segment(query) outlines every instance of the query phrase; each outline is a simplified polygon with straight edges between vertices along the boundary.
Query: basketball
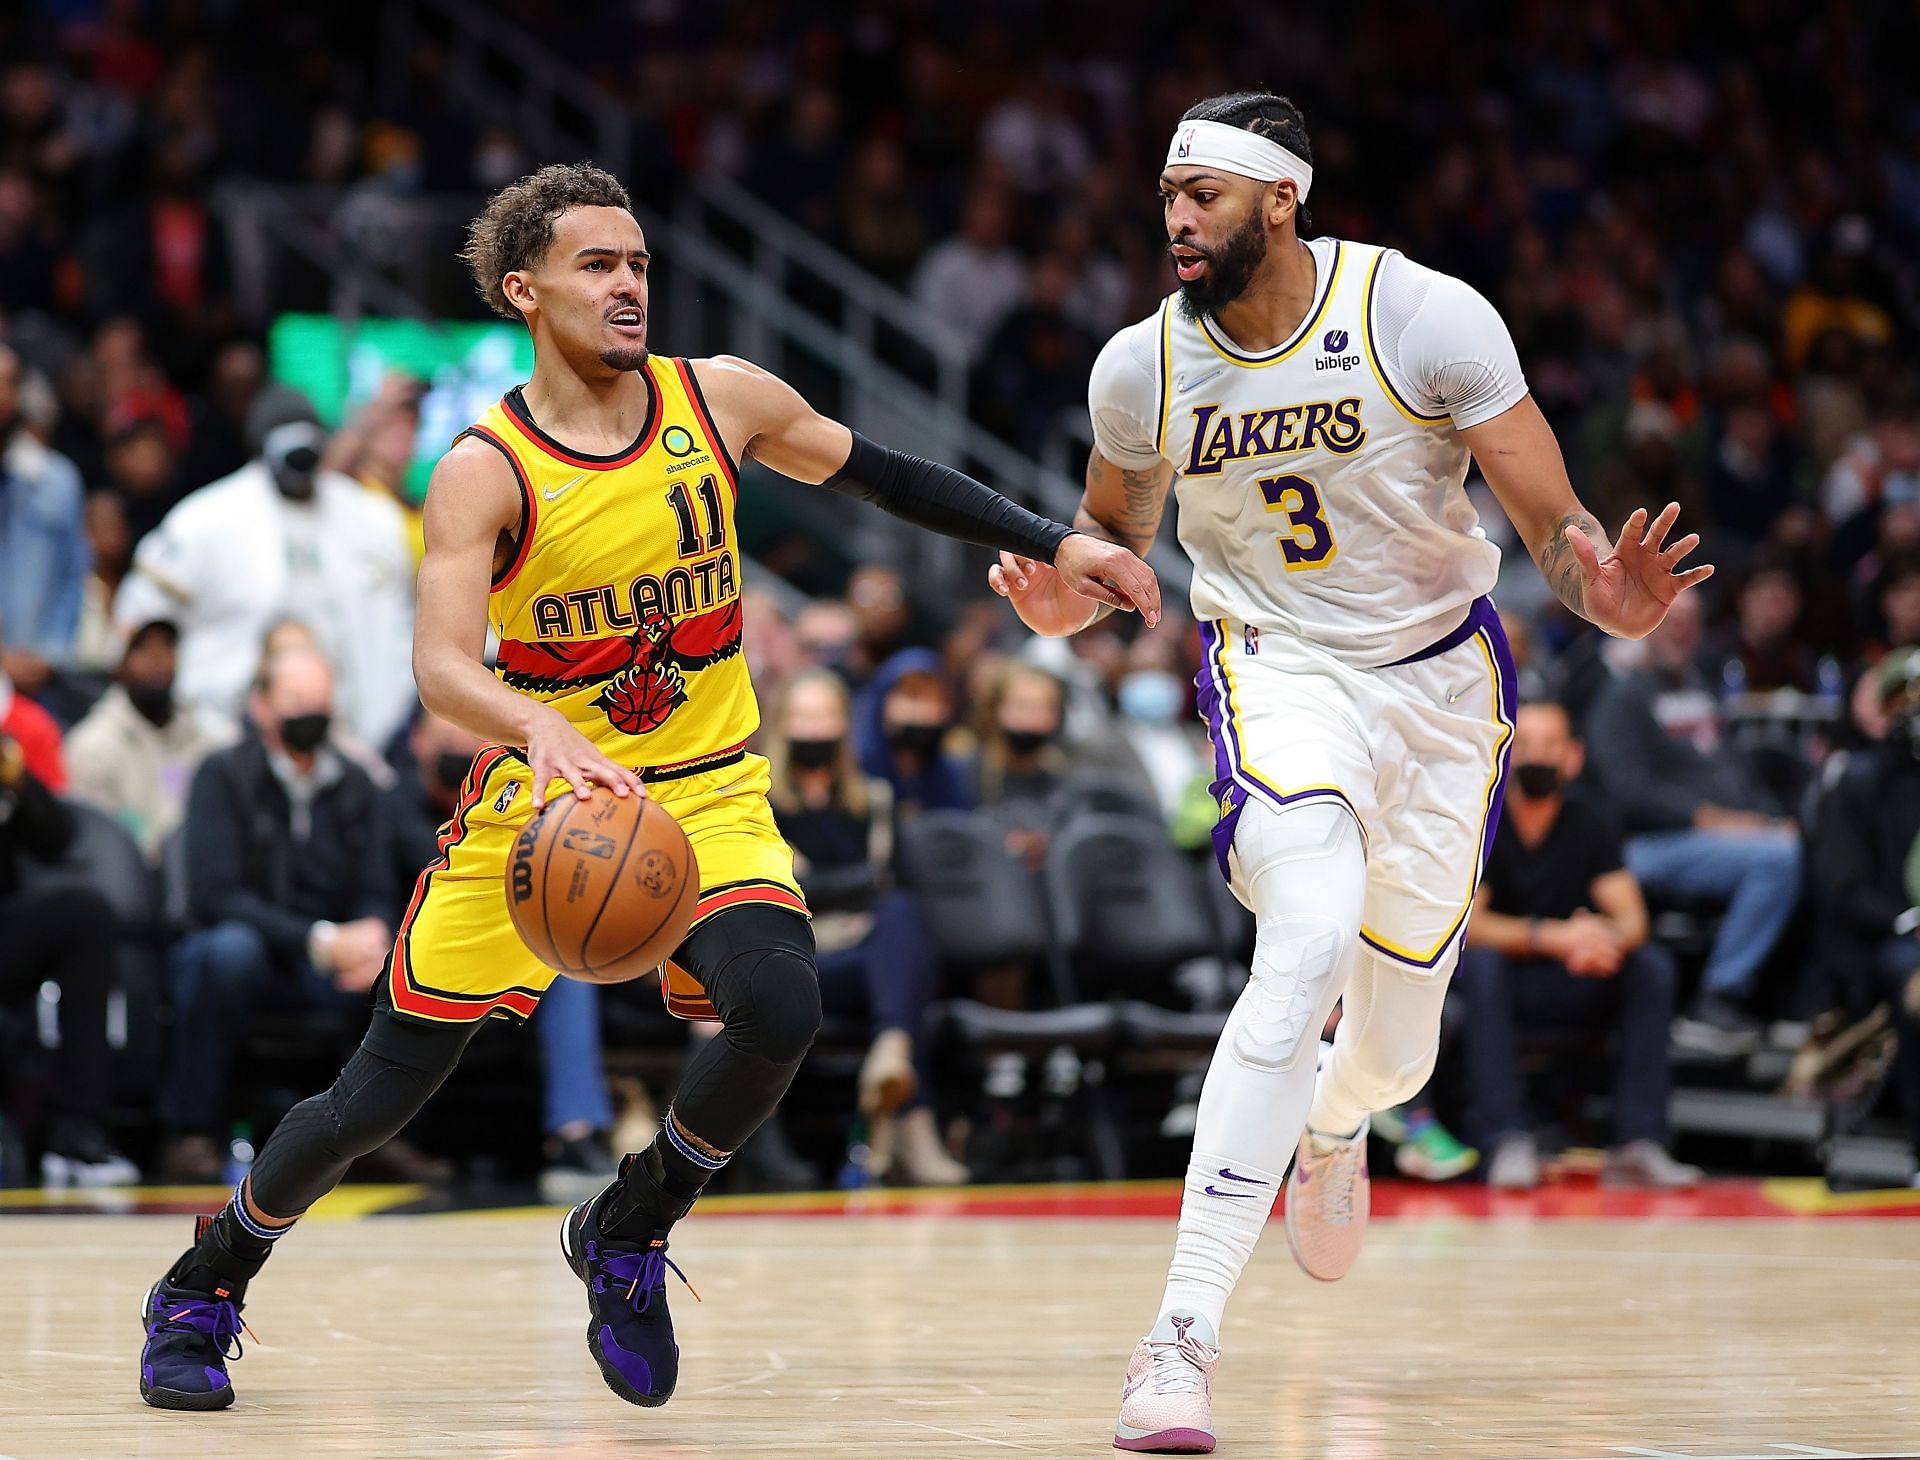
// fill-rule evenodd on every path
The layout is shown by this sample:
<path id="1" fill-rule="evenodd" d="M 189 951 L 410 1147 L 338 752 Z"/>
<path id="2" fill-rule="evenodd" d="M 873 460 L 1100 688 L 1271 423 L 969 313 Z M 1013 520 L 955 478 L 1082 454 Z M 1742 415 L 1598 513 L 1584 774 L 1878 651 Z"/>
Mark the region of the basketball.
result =
<path id="1" fill-rule="evenodd" d="M 673 952 L 688 932 L 700 885 L 692 847 L 674 817 L 649 797 L 618 797 L 602 789 L 585 802 L 570 793 L 550 803 L 517 837 L 508 867 L 505 892 L 510 916 L 520 937 L 543 962 L 569 977 L 595 983 L 622 983 L 653 971 Z"/>

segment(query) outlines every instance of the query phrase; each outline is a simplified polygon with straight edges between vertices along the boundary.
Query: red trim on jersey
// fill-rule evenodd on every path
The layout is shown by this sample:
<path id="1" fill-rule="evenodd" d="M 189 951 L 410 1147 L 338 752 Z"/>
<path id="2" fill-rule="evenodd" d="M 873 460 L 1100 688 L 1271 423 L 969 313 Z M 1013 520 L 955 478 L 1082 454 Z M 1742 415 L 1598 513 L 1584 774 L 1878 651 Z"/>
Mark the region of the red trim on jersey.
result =
<path id="1" fill-rule="evenodd" d="M 663 425 L 664 414 L 659 387 L 653 375 L 653 362 L 651 358 L 640 373 L 646 384 L 648 395 L 648 417 L 640 435 L 625 451 L 611 456 L 594 456 L 574 451 L 544 431 L 532 418 L 519 386 L 502 397 L 502 408 L 519 432 L 536 448 L 566 465 L 588 469 L 608 470 L 631 464 L 650 448 Z"/>
<path id="2" fill-rule="evenodd" d="M 515 987 L 494 994 L 465 996 L 430 989 L 415 982 L 410 957 L 410 936 L 415 918 L 423 905 L 433 873 L 448 866 L 452 846 L 466 833 L 468 816 L 480 801 L 491 773 L 511 752 L 508 747 L 494 746 L 481 749 L 468 773 L 453 815 L 440 830 L 435 859 L 423 870 L 398 931 L 390 964 L 388 997 L 398 1013 L 446 1022 L 472 1022 L 486 1017 L 497 1008 L 504 1008 L 524 1019 L 531 1016 L 539 1000 L 539 992 Z"/>
<path id="3" fill-rule="evenodd" d="M 523 523 L 515 551 L 507 566 L 491 579 L 491 591 L 500 591 L 512 582 L 526 562 L 533 539 L 537 518 L 537 496 L 522 465 L 508 444 L 496 433 L 484 426 L 476 424 L 467 428 L 463 435 L 471 435 L 492 445 L 504 455 L 514 471 L 523 500 Z"/>
<path id="4" fill-rule="evenodd" d="M 709 408 L 689 362 L 683 358 L 676 358 L 674 362 L 701 426 L 721 464 L 736 504 L 738 500 L 738 478 L 736 468 L 723 438 L 718 431 Z"/>

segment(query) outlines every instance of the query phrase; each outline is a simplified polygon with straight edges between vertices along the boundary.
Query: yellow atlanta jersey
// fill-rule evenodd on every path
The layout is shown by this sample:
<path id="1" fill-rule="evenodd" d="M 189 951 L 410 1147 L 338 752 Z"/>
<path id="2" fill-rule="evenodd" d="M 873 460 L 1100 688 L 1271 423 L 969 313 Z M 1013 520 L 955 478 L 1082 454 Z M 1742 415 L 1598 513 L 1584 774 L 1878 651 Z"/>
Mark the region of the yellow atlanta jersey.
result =
<path id="1" fill-rule="evenodd" d="M 517 387 L 465 432 L 501 450 L 516 474 L 524 503 L 523 528 L 513 557 L 491 585 L 490 620 L 500 642 L 496 672 L 509 687 L 553 705 L 615 762 L 638 768 L 682 767 L 736 753 L 760 723 L 742 646 L 740 561 L 735 528 L 737 474 L 685 359 L 650 357 L 642 371 L 649 407 L 640 435 L 626 450 L 611 456 L 588 456 L 564 446 L 535 424 Z"/>

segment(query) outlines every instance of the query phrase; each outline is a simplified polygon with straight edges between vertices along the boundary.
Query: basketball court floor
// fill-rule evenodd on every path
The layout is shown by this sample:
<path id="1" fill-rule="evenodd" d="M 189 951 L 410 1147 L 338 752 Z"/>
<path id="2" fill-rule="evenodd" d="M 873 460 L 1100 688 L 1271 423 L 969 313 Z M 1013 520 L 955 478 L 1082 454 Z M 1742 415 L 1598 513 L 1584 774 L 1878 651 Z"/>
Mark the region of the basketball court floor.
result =
<path id="1" fill-rule="evenodd" d="M 9 1274 L 0 1321 L 0 1455 L 45 1460 L 115 1456 L 806 1457 L 1102 1456 L 1128 1351 L 1155 1311 L 1178 1187 L 1138 1185 L 715 1199 L 675 1237 L 674 1252 L 705 1299 L 671 1291 L 684 1352 L 679 1395 L 663 1410 L 629 1408 L 605 1389 L 585 1351 L 583 1294 L 555 1252 L 560 1208 L 418 1213 L 407 1188 L 345 1187 L 277 1255 L 246 1314 L 253 1328 L 233 1410 L 196 1416 L 147 1410 L 135 1393 L 143 1288 L 188 1239 L 186 1216 L 130 1213 L 211 1209 L 217 1193 L 151 1189 L 107 1212 L 56 1214 L 39 1192 L 0 1193 L 0 1251 Z M 1695 1195 L 1643 1198 L 1575 1186 L 1504 1200 L 1484 1191 L 1381 1186 L 1367 1253 L 1348 1281 L 1320 1287 L 1295 1270 L 1276 1223 L 1229 1311 L 1215 1397 L 1221 1456 L 1325 1460 L 1616 1460 L 1620 1458 L 1920 1456 L 1920 1192 L 1830 1196 L 1817 1183 L 1722 1183 Z"/>

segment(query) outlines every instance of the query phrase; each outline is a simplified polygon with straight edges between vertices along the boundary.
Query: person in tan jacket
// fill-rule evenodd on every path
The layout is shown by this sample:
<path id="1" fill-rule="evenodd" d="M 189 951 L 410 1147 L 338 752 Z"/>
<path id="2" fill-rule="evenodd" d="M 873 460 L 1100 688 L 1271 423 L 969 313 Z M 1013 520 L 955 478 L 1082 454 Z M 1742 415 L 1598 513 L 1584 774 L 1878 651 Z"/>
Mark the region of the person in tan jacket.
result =
<path id="1" fill-rule="evenodd" d="M 112 685 L 69 735 L 65 747 L 71 794 L 116 816 L 130 829 L 148 860 L 157 862 L 167 839 L 180 824 L 194 771 L 209 752 L 232 742 L 234 728 L 202 708 L 174 698 L 174 680 L 178 631 L 170 621 L 157 620 L 138 627 L 126 644 Z"/>

